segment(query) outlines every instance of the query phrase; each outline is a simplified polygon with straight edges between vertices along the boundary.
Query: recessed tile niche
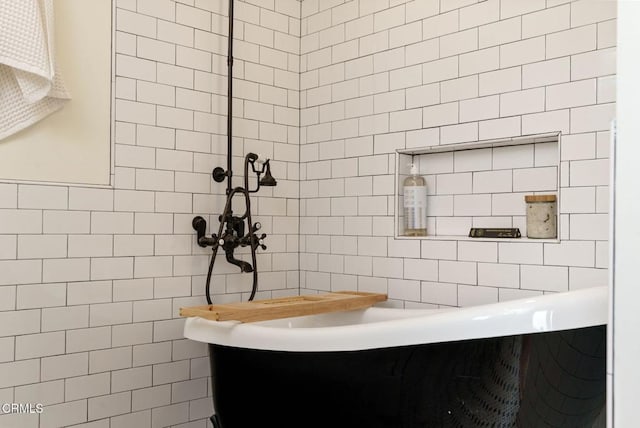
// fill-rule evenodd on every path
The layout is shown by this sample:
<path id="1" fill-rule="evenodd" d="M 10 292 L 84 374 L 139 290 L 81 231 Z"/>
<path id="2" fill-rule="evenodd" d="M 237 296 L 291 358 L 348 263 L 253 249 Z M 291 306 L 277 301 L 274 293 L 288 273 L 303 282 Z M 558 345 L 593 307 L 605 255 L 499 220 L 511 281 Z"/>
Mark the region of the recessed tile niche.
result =
<path id="1" fill-rule="evenodd" d="M 527 240 L 525 195 L 538 194 L 554 194 L 559 196 L 559 161 L 560 133 L 550 133 L 505 139 L 443 145 L 396 151 L 396 172 L 395 225 L 396 239 L 464 239 L 497 240 L 504 241 L 513 239 L 468 238 L 470 228 L 519 228 L 523 237 L 513 241 Z M 427 237 L 404 237 L 403 181 L 408 176 L 411 163 L 418 164 L 419 174 L 427 180 Z M 534 239 L 538 242 L 547 241 L 557 242 L 557 239 L 548 240 Z M 558 223 L 558 237 L 561 236 Z"/>

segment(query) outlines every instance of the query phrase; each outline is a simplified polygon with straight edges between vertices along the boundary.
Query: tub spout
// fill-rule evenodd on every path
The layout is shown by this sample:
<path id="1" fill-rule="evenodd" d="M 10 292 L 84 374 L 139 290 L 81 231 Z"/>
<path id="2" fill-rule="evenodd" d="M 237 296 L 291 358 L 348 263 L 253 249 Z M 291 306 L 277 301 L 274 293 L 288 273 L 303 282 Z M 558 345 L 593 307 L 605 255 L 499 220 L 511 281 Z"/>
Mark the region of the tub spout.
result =
<path id="1" fill-rule="evenodd" d="M 236 259 L 234 255 L 234 250 L 239 246 L 246 246 L 245 242 L 246 238 L 239 238 L 235 235 L 235 231 L 232 226 L 229 232 L 224 234 L 222 237 L 218 239 L 218 245 L 225 251 L 226 259 L 228 262 L 239 267 L 242 272 L 253 272 L 255 267 L 245 261 Z"/>
<path id="2" fill-rule="evenodd" d="M 232 251 L 227 251 L 226 254 L 226 259 L 228 262 L 237 266 L 241 269 L 241 272 L 253 272 L 253 267 L 248 262 L 236 259 L 234 256 Z"/>

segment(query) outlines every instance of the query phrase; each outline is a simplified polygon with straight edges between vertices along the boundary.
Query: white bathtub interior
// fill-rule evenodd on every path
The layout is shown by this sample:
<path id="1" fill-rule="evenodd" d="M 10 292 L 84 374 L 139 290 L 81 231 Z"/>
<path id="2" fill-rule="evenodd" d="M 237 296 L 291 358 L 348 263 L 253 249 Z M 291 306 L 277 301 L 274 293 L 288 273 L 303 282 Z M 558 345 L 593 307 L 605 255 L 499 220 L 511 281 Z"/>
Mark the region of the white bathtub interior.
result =
<path id="1" fill-rule="evenodd" d="M 466 308 L 454 308 L 445 310 L 401 309 L 376 307 L 360 310 L 290 318 L 252 323 L 242 323 L 235 321 L 216 322 L 200 318 L 187 318 L 184 331 L 185 337 L 197 341 L 227 346 L 256 349 L 300 352 L 323 351 L 347 351 L 475 339 L 573 329 L 608 324 L 608 287 L 602 286 L 572 292 L 551 294 L 530 298 Z"/>

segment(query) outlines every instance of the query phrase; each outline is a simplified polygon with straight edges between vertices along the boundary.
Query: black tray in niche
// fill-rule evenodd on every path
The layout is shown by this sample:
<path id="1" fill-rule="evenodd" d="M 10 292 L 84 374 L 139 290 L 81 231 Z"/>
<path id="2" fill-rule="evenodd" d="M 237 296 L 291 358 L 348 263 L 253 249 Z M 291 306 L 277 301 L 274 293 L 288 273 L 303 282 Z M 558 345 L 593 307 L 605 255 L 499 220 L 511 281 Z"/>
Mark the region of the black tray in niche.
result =
<path id="1" fill-rule="evenodd" d="M 468 236 L 474 238 L 521 238 L 521 233 L 519 228 L 471 228 Z"/>

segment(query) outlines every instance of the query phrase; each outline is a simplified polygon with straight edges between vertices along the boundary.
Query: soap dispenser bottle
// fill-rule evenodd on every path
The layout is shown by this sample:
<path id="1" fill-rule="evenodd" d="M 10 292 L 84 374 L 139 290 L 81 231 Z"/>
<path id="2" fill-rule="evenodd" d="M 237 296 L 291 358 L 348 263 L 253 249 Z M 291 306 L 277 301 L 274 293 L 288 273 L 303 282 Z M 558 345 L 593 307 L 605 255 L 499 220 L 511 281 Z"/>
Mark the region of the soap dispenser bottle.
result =
<path id="1" fill-rule="evenodd" d="M 426 236 L 427 230 L 427 188 L 425 179 L 418 175 L 418 170 L 416 165 L 412 163 L 410 169 L 410 175 L 403 181 L 404 207 L 404 227 L 406 236 Z"/>

